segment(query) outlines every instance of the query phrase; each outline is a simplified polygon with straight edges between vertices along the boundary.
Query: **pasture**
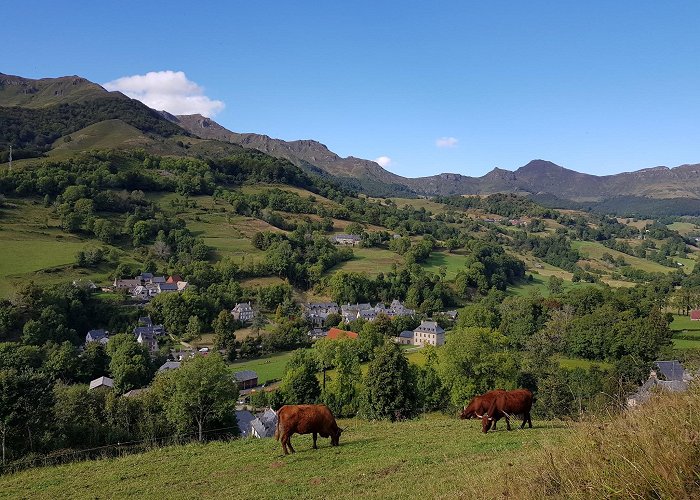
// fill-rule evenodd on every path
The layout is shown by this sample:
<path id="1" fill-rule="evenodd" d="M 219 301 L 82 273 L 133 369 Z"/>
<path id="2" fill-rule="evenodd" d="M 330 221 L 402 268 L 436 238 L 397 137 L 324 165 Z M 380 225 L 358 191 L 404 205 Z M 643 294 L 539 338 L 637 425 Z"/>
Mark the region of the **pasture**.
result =
<path id="1" fill-rule="evenodd" d="M 68 497 L 135 498 L 246 498 L 432 498 L 461 495 L 485 481 L 506 484 L 509 478 L 494 471 L 507 468 L 510 474 L 517 474 L 536 450 L 559 444 L 571 431 L 558 422 L 534 421 L 534 429 L 481 433 L 479 421 L 462 421 L 454 416 L 428 415 L 415 420 L 393 423 L 383 421 L 371 422 L 358 419 L 339 420 L 339 425 L 344 428 L 339 447 L 330 447 L 329 440 L 320 438 L 318 451 L 311 449 L 311 435 L 295 436 L 291 439 L 298 453 L 284 457 L 278 442 L 273 439 L 243 439 L 227 442 L 168 447 L 137 455 L 30 470 L 0 478 L 0 497 L 15 498 L 51 499 Z"/>
<path id="2" fill-rule="evenodd" d="M 606 247 L 600 243 L 587 241 L 571 241 L 572 247 L 578 250 L 584 256 L 593 260 L 602 262 L 602 257 L 606 252 L 615 258 L 621 257 L 632 267 L 648 272 L 657 272 L 664 273 L 672 271 L 674 268 L 667 267 L 652 261 L 629 255 Z"/>
<path id="3" fill-rule="evenodd" d="M 287 361 L 291 358 L 292 352 L 283 352 L 261 358 L 250 360 L 235 361 L 230 365 L 233 371 L 252 370 L 258 374 L 258 381 L 260 384 L 265 383 L 270 380 L 278 380 L 282 378 Z"/>
<path id="4" fill-rule="evenodd" d="M 403 257 L 389 250 L 377 248 L 367 248 L 353 247 L 354 256 L 350 261 L 343 262 L 332 268 L 330 272 L 335 272 L 339 270 L 350 272 L 363 272 L 372 275 L 376 275 L 380 273 L 385 273 L 391 269 L 391 265 L 395 263 L 399 266 L 403 261 Z"/>

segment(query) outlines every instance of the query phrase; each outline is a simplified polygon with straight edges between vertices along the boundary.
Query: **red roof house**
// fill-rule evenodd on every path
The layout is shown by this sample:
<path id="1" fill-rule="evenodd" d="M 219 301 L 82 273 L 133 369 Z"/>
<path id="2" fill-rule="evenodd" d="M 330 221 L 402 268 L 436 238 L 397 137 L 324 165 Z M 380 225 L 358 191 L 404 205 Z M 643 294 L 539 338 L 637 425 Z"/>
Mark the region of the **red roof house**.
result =
<path id="1" fill-rule="evenodd" d="M 700 309 L 690 310 L 690 319 L 693 321 L 700 321 Z"/>
<path id="2" fill-rule="evenodd" d="M 179 282 L 180 282 L 184 281 L 180 275 L 176 274 L 174 275 L 169 276 L 165 283 L 169 283 L 176 284 Z"/>
<path id="3" fill-rule="evenodd" d="M 334 327 L 328 331 L 326 338 L 334 340 L 342 338 L 349 338 L 355 340 L 358 338 L 358 334 L 354 332 L 342 330 Z"/>

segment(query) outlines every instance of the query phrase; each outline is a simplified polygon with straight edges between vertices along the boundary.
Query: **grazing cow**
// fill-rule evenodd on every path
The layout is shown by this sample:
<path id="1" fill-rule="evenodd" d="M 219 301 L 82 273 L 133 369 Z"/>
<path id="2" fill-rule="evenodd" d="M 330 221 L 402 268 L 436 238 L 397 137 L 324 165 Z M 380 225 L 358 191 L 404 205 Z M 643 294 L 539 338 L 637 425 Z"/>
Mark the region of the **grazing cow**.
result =
<path id="1" fill-rule="evenodd" d="M 532 423 L 530 413 L 533 401 L 533 395 L 529 390 L 523 389 L 516 389 L 518 390 L 505 391 L 501 394 L 497 395 L 492 401 L 490 406 L 482 418 L 482 432 L 487 433 L 493 423 L 502 416 L 508 418 L 515 415 L 522 416 L 523 421 L 520 428 L 523 429 L 527 422 L 532 429 Z M 508 421 L 508 430 L 510 430 L 510 426 Z"/>
<path id="2" fill-rule="evenodd" d="M 321 404 L 317 405 L 284 405 L 277 412 L 278 419 L 274 439 L 281 440 L 284 455 L 288 454 L 288 447 L 292 453 L 296 453 L 290 441 L 291 436 L 295 433 L 302 434 L 313 433 L 313 448 L 317 450 L 317 434 L 324 438 L 330 437 L 332 446 L 338 446 L 342 430 L 337 425 L 333 414 L 326 405 Z"/>
<path id="3" fill-rule="evenodd" d="M 464 407 L 460 415 L 460 419 L 470 419 L 475 418 L 482 419 L 484 414 L 487 412 L 490 407 L 493 400 L 500 394 L 506 391 L 502 389 L 489 391 L 481 395 L 474 397 L 468 406 Z M 501 418 L 500 414 L 493 423 L 494 431 L 496 428 L 496 421 Z M 506 420 L 509 431 L 510 427 L 508 416 Z"/>

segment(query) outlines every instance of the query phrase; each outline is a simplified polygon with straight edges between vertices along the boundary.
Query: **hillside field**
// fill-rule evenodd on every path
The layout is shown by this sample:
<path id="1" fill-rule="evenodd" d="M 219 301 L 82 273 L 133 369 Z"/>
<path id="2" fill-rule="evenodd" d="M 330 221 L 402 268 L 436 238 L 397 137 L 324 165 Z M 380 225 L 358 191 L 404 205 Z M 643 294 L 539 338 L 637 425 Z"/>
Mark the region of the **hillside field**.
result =
<path id="1" fill-rule="evenodd" d="M 20 498 L 47 499 L 88 497 L 97 498 L 266 498 L 420 498 L 452 497 L 472 491 L 483 481 L 508 481 L 493 472 L 506 467 L 515 475 L 531 454 L 545 446 L 556 446 L 571 431 L 559 422 L 534 421 L 535 428 L 508 432 L 504 429 L 484 435 L 480 431 L 480 421 L 460 421 L 456 416 L 429 415 L 416 420 L 397 423 L 369 422 L 358 419 L 340 420 L 339 424 L 344 430 L 339 448 L 330 447 L 329 440 L 319 438 L 319 450 L 311 449 L 311 435 L 296 436 L 291 440 L 298 453 L 286 457 L 282 455 L 280 443 L 271 438 L 259 440 L 254 438 L 165 448 L 138 455 L 31 470 L 0 478 L 0 498 Z"/>

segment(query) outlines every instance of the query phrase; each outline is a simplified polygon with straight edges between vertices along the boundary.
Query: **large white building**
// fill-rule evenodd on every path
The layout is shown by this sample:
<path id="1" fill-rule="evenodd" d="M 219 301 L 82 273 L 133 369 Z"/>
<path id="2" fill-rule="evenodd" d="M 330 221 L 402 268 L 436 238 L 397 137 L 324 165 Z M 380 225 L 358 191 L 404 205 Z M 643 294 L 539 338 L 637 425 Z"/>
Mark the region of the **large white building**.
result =
<path id="1" fill-rule="evenodd" d="M 445 332 L 435 321 L 427 320 L 423 320 L 419 326 L 414 331 L 413 344 L 417 346 L 422 346 L 426 345 L 439 346 L 444 345 L 445 341 Z"/>

